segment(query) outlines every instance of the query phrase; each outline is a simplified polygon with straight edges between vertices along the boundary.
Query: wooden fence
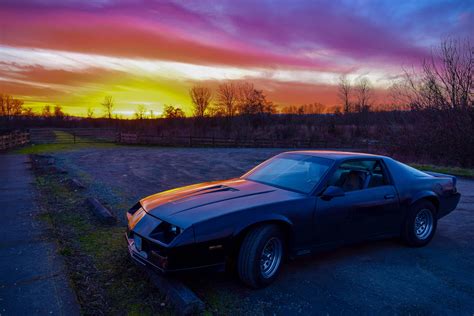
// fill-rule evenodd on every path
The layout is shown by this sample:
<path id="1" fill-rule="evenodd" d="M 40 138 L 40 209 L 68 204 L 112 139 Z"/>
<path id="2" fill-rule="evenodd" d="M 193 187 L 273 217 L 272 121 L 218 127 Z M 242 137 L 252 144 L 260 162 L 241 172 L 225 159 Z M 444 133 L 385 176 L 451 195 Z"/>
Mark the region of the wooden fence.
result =
<path id="1" fill-rule="evenodd" d="M 117 142 L 117 130 L 112 128 L 32 128 L 29 130 L 31 137 L 31 143 L 36 144 L 48 144 L 52 143 L 63 144 L 86 143 L 110 143 Z"/>
<path id="2" fill-rule="evenodd" d="M 386 145 L 373 140 L 360 140 L 352 142 L 311 140 L 312 139 L 290 139 L 284 140 L 278 139 L 262 138 L 246 139 L 210 137 L 182 136 L 165 136 L 149 135 L 133 133 L 124 133 L 122 132 L 118 134 L 118 143 L 131 144 L 153 145 L 177 147 L 244 147 L 267 148 L 342 148 L 355 149 L 369 151 Z"/>
<path id="3" fill-rule="evenodd" d="M 24 145 L 30 142 L 30 134 L 27 132 L 15 132 L 8 134 L 4 135 L 0 135 L 0 150 L 5 150 L 16 147 Z"/>

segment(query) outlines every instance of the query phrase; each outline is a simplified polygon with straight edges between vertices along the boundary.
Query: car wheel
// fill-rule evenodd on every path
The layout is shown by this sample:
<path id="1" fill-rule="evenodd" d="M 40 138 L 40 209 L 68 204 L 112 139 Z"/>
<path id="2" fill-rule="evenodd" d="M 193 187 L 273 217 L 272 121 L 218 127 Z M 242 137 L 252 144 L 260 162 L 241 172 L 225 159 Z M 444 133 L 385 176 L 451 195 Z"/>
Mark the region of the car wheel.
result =
<path id="1" fill-rule="evenodd" d="M 237 263 L 238 274 L 241 280 L 247 285 L 254 288 L 258 288 L 266 286 L 275 280 L 279 272 L 283 260 L 284 250 L 284 241 L 283 236 L 277 225 L 264 225 L 256 228 L 250 231 L 245 237 L 241 245 Z"/>
<path id="2" fill-rule="evenodd" d="M 402 233 L 402 238 L 406 244 L 412 247 L 422 247 L 429 243 L 434 236 L 437 226 L 436 208 L 431 202 L 424 200 L 415 203 L 411 208 L 405 221 Z"/>

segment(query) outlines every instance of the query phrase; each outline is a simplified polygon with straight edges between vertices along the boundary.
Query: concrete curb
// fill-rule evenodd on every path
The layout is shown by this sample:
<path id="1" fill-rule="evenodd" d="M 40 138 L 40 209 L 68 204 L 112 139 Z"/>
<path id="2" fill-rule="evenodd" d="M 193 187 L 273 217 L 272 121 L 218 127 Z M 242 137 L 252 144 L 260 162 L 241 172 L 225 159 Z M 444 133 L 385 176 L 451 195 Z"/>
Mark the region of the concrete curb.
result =
<path id="1" fill-rule="evenodd" d="M 179 315 L 193 315 L 200 314 L 204 309 L 205 305 L 202 300 L 197 297 L 196 294 L 178 280 L 166 278 L 149 269 L 145 269 L 150 278 L 152 282 L 158 289 L 166 294 L 175 308 Z"/>
<path id="2" fill-rule="evenodd" d="M 86 199 L 87 203 L 90 205 L 93 212 L 98 218 L 102 223 L 106 224 L 111 225 L 116 223 L 116 219 L 112 214 L 109 209 L 108 209 L 101 204 L 97 199 L 90 197 Z"/>

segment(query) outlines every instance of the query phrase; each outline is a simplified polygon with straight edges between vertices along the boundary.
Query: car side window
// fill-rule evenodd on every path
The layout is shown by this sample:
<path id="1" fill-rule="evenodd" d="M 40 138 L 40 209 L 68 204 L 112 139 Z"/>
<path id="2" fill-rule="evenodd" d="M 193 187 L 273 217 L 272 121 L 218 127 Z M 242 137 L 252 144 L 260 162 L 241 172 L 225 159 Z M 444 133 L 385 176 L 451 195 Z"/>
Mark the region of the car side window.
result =
<path id="1" fill-rule="evenodd" d="M 389 184 L 389 181 L 387 173 L 381 161 L 377 160 L 353 160 L 342 163 L 334 173 L 328 183 L 328 186 L 337 186 L 341 188 L 346 192 L 354 191 L 381 186 Z"/>
<path id="2" fill-rule="evenodd" d="M 386 185 L 390 184 L 390 181 L 387 173 L 385 168 L 381 162 L 380 161 L 376 161 L 376 162 L 370 176 L 370 180 L 368 183 L 368 188 L 369 188 Z"/>

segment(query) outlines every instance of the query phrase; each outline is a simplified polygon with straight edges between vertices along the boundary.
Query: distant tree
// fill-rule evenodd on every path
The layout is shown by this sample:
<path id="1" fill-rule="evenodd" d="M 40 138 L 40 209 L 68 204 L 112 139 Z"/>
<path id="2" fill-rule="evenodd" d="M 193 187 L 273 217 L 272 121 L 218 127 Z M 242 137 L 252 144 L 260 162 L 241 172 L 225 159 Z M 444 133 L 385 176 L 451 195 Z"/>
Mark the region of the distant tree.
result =
<path id="1" fill-rule="evenodd" d="M 209 106 L 212 98 L 212 93 L 210 89 L 206 87 L 200 86 L 195 86 L 190 89 L 189 93 L 191 98 L 193 109 L 193 113 L 195 117 L 200 118 L 204 117 Z"/>
<path id="2" fill-rule="evenodd" d="M 238 86 L 233 83 L 224 83 L 219 85 L 217 93 L 217 100 L 218 112 L 222 113 L 228 117 L 232 117 L 235 115 L 238 102 Z"/>
<path id="3" fill-rule="evenodd" d="M 35 115 L 35 114 L 32 107 L 27 107 L 23 109 L 22 115 L 28 117 L 34 117 Z"/>
<path id="4" fill-rule="evenodd" d="M 464 40 L 454 39 L 443 40 L 437 49 L 433 49 L 431 57 L 423 60 L 421 70 L 417 72 L 415 66 L 411 71 L 404 69 L 404 76 L 402 80 L 395 83 L 394 88 L 399 101 L 403 103 L 410 104 L 413 109 L 424 109 L 428 108 L 437 109 L 465 109 L 474 105 L 474 46 L 469 39 Z"/>
<path id="5" fill-rule="evenodd" d="M 213 104 L 215 105 L 210 105 L 207 110 L 207 114 L 211 117 L 227 117 L 226 113 L 224 108 L 223 108 L 217 104 Z"/>
<path id="6" fill-rule="evenodd" d="M 60 119 L 64 118 L 65 114 L 63 111 L 61 106 L 59 105 L 55 105 L 54 110 L 54 117 L 58 119 Z"/>
<path id="7" fill-rule="evenodd" d="M 286 106 L 281 109 L 281 113 L 284 114 L 302 114 L 303 109 L 302 107 L 298 107 L 293 105 L 288 105 L 290 106 Z"/>
<path id="8" fill-rule="evenodd" d="M 7 119 L 11 119 L 12 117 L 21 115 L 23 111 L 23 104 L 24 104 L 23 100 L 18 99 L 14 98 L 10 95 L 4 94 L 0 94 L 0 116 L 6 117 Z"/>
<path id="9" fill-rule="evenodd" d="M 253 115 L 267 113 L 275 113 L 275 106 L 271 101 L 267 100 L 263 90 L 259 90 L 255 89 L 254 85 L 250 83 L 244 83 L 239 86 L 239 100 L 238 105 L 239 113 L 243 115 Z"/>
<path id="10" fill-rule="evenodd" d="M 150 119 L 154 119 L 154 115 L 155 117 L 154 112 L 151 108 L 150 110 L 150 114 L 149 117 Z"/>
<path id="11" fill-rule="evenodd" d="M 185 116 L 184 110 L 183 112 L 179 107 L 175 107 L 171 105 L 165 105 L 162 117 L 165 118 L 171 119 L 180 118 L 184 118 Z"/>
<path id="12" fill-rule="evenodd" d="M 362 77 L 357 80 L 357 82 L 355 88 L 356 95 L 356 99 L 355 110 L 360 113 L 361 112 L 367 112 L 370 110 L 372 99 L 372 87 L 370 81 L 366 77 Z"/>
<path id="13" fill-rule="evenodd" d="M 288 106 L 283 108 L 282 111 L 283 114 L 295 114 L 299 115 L 310 114 L 321 114 L 325 113 L 327 109 L 325 105 L 318 102 L 314 102 L 316 103 L 304 104 L 300 106 Z"/>
<path id="14" fill-rule="evenodd" d="M 89 107 L 87 110 L 87 115 L 86 113 L 87 118 L 91 119 L 92 118 L 94 117 L 94 112 L 93 108 Z"/>
<path id="15" fill-rule="evenodd" d="M 145 106 L 146 105 L 140 104 L 137 108 L 135 112 L 135 118 L 141 120 L 146 118 L 146 114 L 147 110 Z"/>
<path id="16" fill-rule="evenodd" d="M 103 101 L 101 104 L 104 108 L 105 113 L 105 117 L 109 119 L 112 119 L 113 115 L 113 109 L 115 105 L 113 100 L 112 96 L 105 96 Z"/>
<path id="17" fill-rule="evenodd" d="M 314 103 L 302 105 L 302 107 L 305 115 L 306 114 L 322 114 L 326 112 L 326 106 L 323 104 L 318 102 L 314 102 Z"/>
<path id="18" fill-rule="evenodd" d="M 352 87 L 349 79 L 348 79 L 346 75 L 342 75 L 339 77 L 338 88 L 338 96 L 342 103 L 343 111 L 344 113 L 348 113 L 351 112 L 351 101 L 350 103 Z"/>
<path id="19" fill-rule="evenodd" d="M 42 109 L 41 116 L 45 118 L 49 118 L 52 117 L 52 113 L 51 106 L 49 105 L 45 105 Z"/>
<path id="20" fill-rule="evenodd" d="M 243 82 L 238 85 L 238 110 L 239 114 L 246 114 L 246 112 L 249 112 L 249 108 L 253 102 L 255 88 L 253 84 L 247 82 Z"/>

